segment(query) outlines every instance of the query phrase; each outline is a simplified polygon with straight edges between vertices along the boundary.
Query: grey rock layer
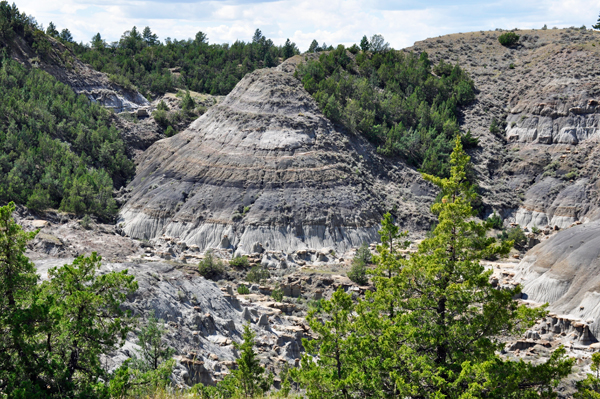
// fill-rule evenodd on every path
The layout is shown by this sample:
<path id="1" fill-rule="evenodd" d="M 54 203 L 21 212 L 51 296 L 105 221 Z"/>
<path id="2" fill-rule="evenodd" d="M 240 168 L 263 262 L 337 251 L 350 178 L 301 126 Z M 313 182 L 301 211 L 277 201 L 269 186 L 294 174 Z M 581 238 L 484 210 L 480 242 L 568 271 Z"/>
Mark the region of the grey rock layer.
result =
<path id="1" fill-rule="evenodd" d="M 542 303 L 546 302 L 550 304 L 549 310 L 559 314 L 586 321 L 593 335 L 600 338 L 600 221 L 580 225 L 564 230 L 530 250 L 518 267 L 518 272 L 515 276 L 515 281 L 520 282 L 528 299 Z"/>
<path id="2" fill-rule="evenodd" d="M 338 130 L 321 114 L 316 103 L 291 74 L 266 68 L 247 75 L 223 102 L 213 107 L 183 132 L 154 144 L 141 156 L 136 177 L 129 186 L 131 197 L 121 210 L 120 220 L 126 233 L 134 238 L 151 239 L 165 235 L 204 249 L 219 246 L 226 234 L 231 245 L 240 252 L 250 252 L 260 243 L 265 249 L 291 251 L 303 248 L 331 247 L 341 251 L 364 242 L 376 240 L 379 222 L 386 211 L 392 211 L 402 225 L 420 230 L 428 228 L 431 217 L 428 208 L 435 193 L 418 173 L 399 162 L 392 162 L 377 155 L 373 146 L 362 138 Z"/>

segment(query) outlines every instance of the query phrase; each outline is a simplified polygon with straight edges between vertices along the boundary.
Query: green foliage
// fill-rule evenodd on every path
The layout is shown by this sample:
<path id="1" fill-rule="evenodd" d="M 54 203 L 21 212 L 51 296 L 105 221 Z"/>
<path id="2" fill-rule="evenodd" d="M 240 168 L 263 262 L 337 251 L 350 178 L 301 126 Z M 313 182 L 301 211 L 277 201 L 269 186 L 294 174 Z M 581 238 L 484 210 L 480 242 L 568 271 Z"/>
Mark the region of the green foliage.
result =
<path id="1" fill-rule="evenodd" d="M 89 257 L 78 257 L 72 264 L 50 269 L 48 273 L 48 280 L 39 285 L 34 265 L 24 256 L 26 242 L 33 238 L 37 232 L 24 233 L 12 218 L 14 203 L 0 208 L 0 329 L 3 333 L 0 339 L 0 385 L 3 393 L 16 398 L 71 398 L 104 397 L 107 387 L 101 382 L 109 379 L 100 360 L 100 354 L 107 354 L 120 346 L 130 328 L 127 317 L 121 307 L 127 296 L 136 291 L 138 285 L 126 271 L 98 275 L 101 258 L 94 253 Z"/>
<path id="2" fill-rule="evenodd" d="M 347 275 L 349 279 L 359 285 L 367 285 L 368 283 L 367 270 L 366 265 L 371 264 L 372 256 L 368 244 L 365 242 L 358 248 L 354 257 L 351 268 Z"/>
<path id="3" fill-rule="evenodd" d="M 246 397 L 254 397 L 268 391 L 273 382 L 273 375 L 266 376 L 264 368 L 261 366 L 254 348 L 255 333 L 251 330 L 249 324 L 245 324 L 242 336 L 243 340 L 241 344 L 234 342 L 234 346 L 241 352 L 239 357 L 236 361 L 238 368 L 232 371 L 233 377 L 239 385 L 239 391 Z"/>
<path id="4" fill-rule="evenodd" d="M 284 297 L 284 293 L 283 292 L 280 288 L 276 288 L 271 292 L 271 296 L 275 301 L 280 302 L 282 301 Z"/>
<path id="5" fill-rule="evenodd" d="M 230 266 L 238 268 L 248 268 L 249 266 L 249 261 L 247 256 L 236 256 L 230 261 L 229 262 Z"/>
<path id="6" fill-rule="evenodd" d="M 577 392 L 573 396 L 577 399 L 596 399 L 600 398 L 600 353 L 592 353 L 592 359 L 591 370 L 596 373 L 592 374 L 587 374 L 587 377 L 583 380 L 577 382 Z"/>
<path id="7" fill-rule="evenodd" d="M 489 129 L 490 132 L 495 135 L 499 135 L 501 133 L 500 128 L 496 119 L 497 118 L 493 118 L 491 123 Z"/>
<path id="8" fill-rule="evenodd" d="M 91 226 L 91 221 L 92 223 L 90 216 L 86 214 L 82 219 L 81 218 L 80 225 L 85 229 L 89 229 Z"/>
<path id="9" fill-rule="evenodd" d="M 388 50 L 382 38 L 374 37 L 377 48 L 372 48 L 374 44 L 364 38 L 361 47 L 369 47 L 369 51 L 357 54 L 353 61 L 343 45 L 328 53 L 321 54 L 318 60 L 313 60 L 299 66 L 296 75 L 302 82 L 305 88 L 316 100 L 325 116 L 336 123 L 340 123 L 353 132 L 361 134 L 377 145 L 380 153 L 389 156 L 401 156 L 409 163 L 428 173 L 446 177 L 449 173 L 449 155 L 452 149 L 452 140 L 460 132 L 457 118 L 459 107 L 470 103 L 475 99 L 474 83 L 458 65 L 452 65 L 442 62 L 432 67 L 426 53 L 416 54 Z"/>
<path id="10" fill-rule="evenodd" d="M 227 95 L 241 78 L 248 73 L 264 66 L 276 66 L 280 57 L 287 58 L 299 52 L 295 44 L 288 40 L 284 46 L 278 46 L 261 34 L 251 42 L 237 41 L 232 44 L 209 44 L 206 34 L 198 32 L 194 40 L 180 40 L 167 38 L 161 43 L 148 26 L 141 34 L 135 27 L 123 34 L 115 46 L 92 46 L 76 44 L 71 45 L 72 49 L 82 61 L 91 65 L 95 69 L 115 77 L 115 81 L 129 88 L 136 87 L 146 96 L 155 96 L 181 89 L 216 95 Z"/>
<path id="11" fill-rule="evenodd" d="M 198 266 L 200 275 L 201 275 L 207 279 L 215 279 L 225 273 L 225 269 L 224 262 L 220 259 L 214 256 L 211 250 L 205 252 L 205 257 L 200 261 Z"/>
<path id="12" fill-rule="evenodd" d="M 504 46 L 511 46 L 515 44 L 519 41 L 520 37 L 520 36 L 513 32 L 505 32 L 498 37 L 498 41 Z"/>
<path id="13" fill-rule="evenodd" d="M 502 233 L 498 234 L 498 238 L 502 240 L 508 242 L 512 242 L 514 246 L 521 249 L 524 248 L 527 242 L 527 238 L 524 232 L 521 228 L 517 226 L 517 227 L 510 228 L 506 230 L 502 231 Z"/>
<path id="14" fill-rule="evenodd" d="M 257 266 L 254 266 L 246 275 L 246 281 L 257 283 L 259 283 L 264 280 L 269 279 L 270 275 L 269 271 L 265 268 Z"/>
<path id="15" fill-rule="evenodd" d="M 246 295 L 250 294 L 250 290 L 249 289 L 246 285 L 242 284 L 238 286 L 237 290 L 238 294 L 242 295 Z"/>
<path id="16" fill-rule="evenodd" d="M 157 319 L 152 311 L 145 326 L 141 327 L 138 338 L 140 349 L 139 354 L 134 354 L 132 358 L 127 360 L 113 373 L 109 386 L 109 394 L 114 398 L 139 397 L 144 394 L 154 392 L 167 384 L 176 360 L 171 359 L 176 350 L 167 346 L 161 341 L 165 331 L 162 320 Z"/>
<path id="17" fill-rule="evenodd" d="M 349 272 L 347 273 L 347 277 L 352 281 L 357 284 L 363 286 L 368 284 L 367 270 L 365 264 L 365 263 L 358 261 L 354 261 Z"/>
<path id="18" fill-rule="evenodd" d="M 400 256 L 394 236 L 400 234 L 387 214 L 382 223 L 382 241 L 375 259 L 377 266 L 372 279 L 375 286 L 374 292 L 366 292 L 364 300 L 355 301 L 340 288 L 329 301 L 322 301 L 323 311 L 309 311 L 308 321 L 316 339 L 302 341 L 307 351 L 301 361 L 301 368 L 292 371 L 295 380 L 304 388 L 309 399 L 368 397 L 377 398 L 514 398 L 555 397 L 554 386 L 570 372 L 574 360 L 566 358 L 564 348 L 556 350 L 545 363 L 537 364 L 503 359 L 498 355 L 504 344 L 495 337 L 521 333 L 546 314 L 545 309 L 530 309 L 513 301 L 520 288 L 498 290 L 491 286 L 489 279 L 492 271 L 486 271 L 479 261 L 484 257 L 509 253 L 510 244 L 487 237 L 488 225 L 473 220 L 475 212 L 470 204 L 477 196 L 467 178 L 469 160 L 457 136 L 451 159 L 450 178 L 442 178 L 424 173 L 424 178 L 439 187 L 443 194 L 442 200 L 432 206 L 432 211 L 438 218 L 438 223 L 431 235 L 420 243 L 416 252 L 407 257 Z"/>
<path id="19" fill-rule="evenodd" d="M 176 132 L 173 128 L 173 127 L 169 125 L 165 131 L 166 138 L 167 137 L 171 137 L 176 134 Z"/>
<path id="20" fill-rule="evenodd" d="M 93 214 L 105 220 L 111 218 L 116 212 L 116 204 L 112 196 L 113 187 L 123 186 L 134 174 L 134 164 L 125 156 L 125 146 L 117 129 L 111 126 L 110 113 L 100 106 L 92 103 L 84 96 L 78 96 L 68 87 L 37 68 L 27 70 L 15 61 L 3 59 L 0 70 L 0 125 L 0 202 L 14 201 L 38 210 L 55 208 L 79 214 Z"/>
<path id="21" fill-rule="evenodd" d="M 137 369 L 144 372 L 152 370 L 157 370 L 162 363 L 170 359 L 176 351 L 172 348 L 167 346 L 162 342 L 162 337 L 165 332 L 164 325 L 164 321 L 156 318 L 153 310 L 149 316 L 146 325 L 141 328 L 138 334 L 138 344 L 140 347 L 140 358 L 135 357 L 133 361 L 133 366 Z"/>
<path id="22" fill-rule="evenodd" d="M 596 30 L 600 30 L 600 14 L 599 16 L 596 24 L 592 25 L 592 28 Z"/>
<path id="23" fill-rule="evenodd" d="M 488 227 L 492 229 L 496 229 L 501 230 L 503 227 L 503 221 L 502 217 L 495 212 L 493 214 L 489 216 L 486 222 Z"/>

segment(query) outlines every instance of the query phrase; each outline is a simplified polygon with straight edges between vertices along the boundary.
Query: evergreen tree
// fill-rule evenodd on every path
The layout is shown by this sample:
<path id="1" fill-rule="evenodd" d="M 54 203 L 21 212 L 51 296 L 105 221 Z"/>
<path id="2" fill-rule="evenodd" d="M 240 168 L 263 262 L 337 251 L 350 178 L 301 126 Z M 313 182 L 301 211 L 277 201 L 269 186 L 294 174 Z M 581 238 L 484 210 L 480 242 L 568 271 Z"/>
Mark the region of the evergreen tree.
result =
<path id="1" fill-rule="evenodd" d="M 126 297 L 137 290 L 137 284 L 127 271 L 109 273 L 99 276 L 100 258 L 94 253 L 89 257 L 78 257 L 72 264 L 50 269 L 48 273 L 49 280 L 39 285 L 35 267 L 24 255 L 27 241 L 33 238 L 37 232 L 25 233 L 13 219 L 14 203 L 0 208 L 0 392 L 12 398 L 70 398 L 103 397 L 107 387 L 101 382 L 109 379 L 100 361 L 100 354 L 107 354 L 120 346 L 129 330 L 128 320 L 121 306 Z"/>
<path id="2" fill-rule="evenodd" d="M 266 67 L 266 68 L 275 66 L 275 61 L 274 63 L 273 58 L 270 51 L 266 51 L 264 61 L 264 67 Z"/>
<path id="3" fill-rule="evenodd" d="M 252 39 L 252 43 L 259 43 L 264 37 L 260 29 L 256 29 Z"/>
<path id="4" fill-rule="evenodd" d="M 600 30 L 600 14 L 597 21 L 598 22 L 594 25 L 592 25 L 592 28 L 598 30 Z"/>
<path id="5" fill-rule="evenodd" d="M 592 374 L 587 374 L 586 379 L 577 382 L 577 388 L 578 392 L 573 395 L 575 399 L 600 399 L 600 353 L 592 353 L 592 359 L 591 370 L 596 373 Z"/>
<path id="6" fill-rule="evenodd" d="M 55 38 L 59 36 L 59 33 L 57 29 L 56 28 L 55 24 L 51 21 L 48 26 L 46 30 L 46 34 Z"/>
<path id="7" fill-rule="evenodd" d="M 370 47 L 368 39 L 366 35 L 364 35 L 360 43 L 360 47 L 363 52 L 369 51 Z"/>
<path id="8" fill-rule="evenodd" d="M 148 46 L 153 46 L 159 43 L 157 35 L 151 31 L 150 27 L 146 26 L 143 31 L 142 36 L 142 37 Z"/>
<path id="9" fill-rule="evenodd" d="M 200 31 L 195 35 L 195 42 L 197 45 L 204 44 L 208 44 L 208 38 L 206 34 Z"/>
<path id="10" fill-rule="evenodd" d="M 283 48 L 283 56 L 284 60 L 291 57 L 295 54 L 295 45 L 287 38 Z"/>
<path id="11" fill-rule="evenodd" d="M 238 384 L 238 388 L 245 397 L 254 397 L 267 391 L 272 384 L 272 376 L 265 376 L 265 371 L 258 360 L 256 352 L 254 352 L 254 345 L 255 333 L 251 330 L 249 325 L 245 324 L 242 336 L 243 340 L 242 344 L 234 343 L 234 346 L 241 351 L 240 356 L 236 361 L 238 369 L 233 371 L 233 377 Z"/>
<path id="12" fill-rule="evenodd" d="M 100 33 L 97 33 L 97 34 L 93 36 L 91 42 L 92 48 L 97 49 L 101 49 L 105 48 L 106 44 L 104 40 L 102 38 Z"/>
<path id="13" fill-rule="evenodd" d="M 59 38 L 66 42 L 70 42 L 69 43 L 73 42 L 73 38 L 71 33 L 68 28 L 67 30 L 66 28 L 62 30 L 59 36 Z"/>
<path id="14" fill-rule="evenodd" d="M 504 398 L 554 397 L 553 386 L 570 372 L 574 360 L 566 359 L 564 349 L 557 349 L 547 362 L 538 365 L 507 360 L 497 355 L 504 345 L 496 339 L 501 335 L 521 333 L 547 313 L 542 309 L 529 309 L 524 305 L 517 305 L 512 298 L 521 289 L 495 289 L 489 282 L 492 271 L 486 271 L 478 261 L 494 254 L 506 254 L 510 248 L 511 242 L 497 243 L 495 239 L 486 237 L 487 225 L 473 220 L 474 212 L 471 204 L 477 195 L 466 177 L 469 161 L 458 136 L 451 157 L 451 170 L 449 179 L 423 174 L 424 178 L 441 188 L 442 201 L 433 205 L 432 210 L 438 217 L 438 225 L 409 258 L 389 256 L 385 265 L 379 257 L 374 278 L 375 292 L 366 292 L 366 299 L 353 304 L 350 296 L 341 290 L 335 293 L 331 301 L 324 301 L 325 315 L 309 314 L 309 323 L 318 338 L 312 341 L 303 340 L 308 353 L 303 357 L 301 369 L 295 372 L 296 379 L 305 387 L 309 398 L 349 398 L 354 397 L 399 398 Z M 396 234 L 395 229 L 388 226 L 389 233 Z"/>
<path id="15" fill-rule="evenodd" d="M 317 41 L 315 40 L 313 40 L 308 50 L 309 53 L 314 53 L 318 51 L 319 46 Z"/>
<path id="16" fill-rule="evenodd" d="M 166 345 L 162 341 L 162 337 L 165 333 L 165 329 L 162 325 L 164 322 L 155 317 L 154 311 L 152 311 L 148 318 L 146 326 L 142 327 L 138 335 L 138 339 L 140 348 L 140 357 L 137 363 L 139 369 L 143 371 L 157 370 L 163 362 L 170 359 L 175 352 L 174 349 Z"/>

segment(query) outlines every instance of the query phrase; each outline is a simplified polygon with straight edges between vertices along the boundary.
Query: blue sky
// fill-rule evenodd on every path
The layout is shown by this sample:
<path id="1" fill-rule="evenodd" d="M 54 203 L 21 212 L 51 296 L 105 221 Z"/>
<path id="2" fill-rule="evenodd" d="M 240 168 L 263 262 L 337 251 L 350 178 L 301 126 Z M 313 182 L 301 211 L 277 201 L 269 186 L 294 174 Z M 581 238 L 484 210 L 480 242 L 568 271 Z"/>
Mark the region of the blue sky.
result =
<path id="1" fill-rule="evenodd" d="M 315 38 L 319 43 L 352 45 L 364 35 L 382 34 L 395 49 L 410 46 L 416 41 L 451 33 L 484 30 L 521 28 L 541 28 L 545 23 L 549 27 L 590 26 L 597 21 L 600 10 L 600 0 L 517 0 L 487 1 L 465 0 L 454 1 L 372 0 L 225 0 L 221 1 L 175 0 L 162 1 L 154 0 L 22 0 L 17 2 L 18 8 L 34 16 L 46 27 L 51 20 L 60 29 L 68 27 L 77 41 L 88 42 L 97 31 L 109 42 L 118 40 L 121 34 L 133 26 L 141 28 L 149 25 L 162 41 L 167 37 L 181 39 L 193 38 L 198 30 L 207 33 L 210 43 L 231 43 L 237 39 L 246 41 L 250 40 L 255 29 L 259 27 L 265 36 L 281 45 L 289 37 L 304 52 Z"/>

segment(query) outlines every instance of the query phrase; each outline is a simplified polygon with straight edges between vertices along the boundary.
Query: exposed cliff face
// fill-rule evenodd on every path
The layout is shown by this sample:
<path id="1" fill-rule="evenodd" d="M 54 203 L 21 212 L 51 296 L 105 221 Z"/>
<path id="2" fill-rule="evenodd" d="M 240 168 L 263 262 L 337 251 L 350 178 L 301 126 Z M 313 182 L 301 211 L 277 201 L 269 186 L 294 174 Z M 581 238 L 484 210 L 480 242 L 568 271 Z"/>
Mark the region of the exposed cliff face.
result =
<path id="1" fill-rule="evenodd" d="M 509 48 L 501 46 L 497 39 L 501 32 L 478 32 L 451 35 L 418 42 L 409 50 L 428 51 L 432 60 L 458 61 L 472 76 L 480 92 L 474 104 L 465 109 L 461 123 L 464 130 L 470 129 L 475 136 L 480 138 L 481 147 L 472 153 L 488 211 L 497 210 L 511 221 L 530 227 L 557 226 L 564 229 L 576 221 L 589 221 L 600 217 L 598 189 L 600 122 L 600 83 L 597 77 L 600 73 L 600 32 L 568 29 L 564 30 L 530 30 L 517 32 L 521 37 L 520 44 Z M 500 122 L 500 134 L 494 134 L 488 129 L 494 117 Z"/>
<path id="2" fill-rule="evenodd" d="M 532 249 L 523 260 L 519 266 L 515 281 L 520 282 L 528 299 L 541 303 L 549 302 L 551 311 L 555 313 L 584 321 L 595 337 L 600 337 L 600 269 L 600 222 L 592 222 L 574 227 L 560 232 L 551 238 Z"/>
<path id="3" fill-rule="evenodd" d="M 154 144 L 141 157 L 136 177 L 130 185 L 131 197 L 122 209 L 120 216 L 124 231 L 134 238 L 150 239 L 164 235 L 202 248 L 232 246 L 240 252 L 249 253 L 257 242 L 268 248 L 288 251 L 304 248 L 332 247 L 339 251 L 378 239 L 377 231 L 382 214 L 392 210 L 402 225 L 418 230 L 428 229 L 431 216 L 428 209 L 434 194 L 430 186 L 423 181 L 418 173 L 398 162 L 392 162 L 376 155 L 373 146 L 360 137 L 340 132 L 322 115 L 313 99 L 290 74 L 272 69 L 258 70 L 246 76 L 222 103 L 214 106 L 182 133 Z"/>

